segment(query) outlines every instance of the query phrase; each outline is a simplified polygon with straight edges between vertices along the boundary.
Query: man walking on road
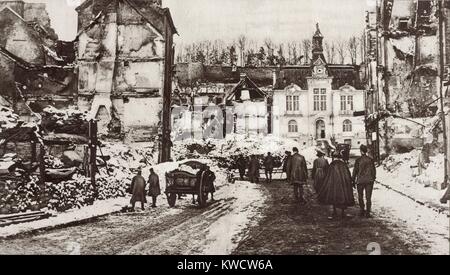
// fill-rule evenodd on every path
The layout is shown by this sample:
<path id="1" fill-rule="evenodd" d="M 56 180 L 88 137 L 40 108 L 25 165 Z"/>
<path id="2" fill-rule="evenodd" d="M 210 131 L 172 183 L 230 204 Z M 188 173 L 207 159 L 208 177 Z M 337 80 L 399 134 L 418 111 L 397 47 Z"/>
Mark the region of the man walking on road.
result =
<path id="1" fill-rule="evenodd" d="M 290 151 L 286 151 L 285 154 L 285 158 L 283 160 L 283 173 L 286 173 L 287 177 L 287 181 L 289 182 L 289 177 L 290 171 L 288 169 L 289 163 L 291 159 L 292 155 Z"/>
<path id="2" fill-rule="evenodd" d="M 288 179 L 294 187 L 294 195 L 296 200 L 303 204 L 306 202 L 304 198 L 303 186 L 307 183 L 308 177 L 308 173 L 306 161 L 303 156 L 299 154 L 298 148 L 294 148 L 293 151 L 294 154 L 289 162 L 288 167 L 289 174 L 288 175 Z"/>
<path id="3" fill-rule="evenodd" d="M 362 156 L 356 160 L 355 166 L 353 172 L 353 183 L 357 185 L 358 196 L 360 208 L 360 216 L 369 218 L 371 217 L 372 199 L 372 194 L 376 177 L 376 168 L 374 162 L 371 158 L 367 156 L 368 148 L 363 144 L 360 148 L 361 154 Z M 366 206 L 364 200 L 364 192 L 366 199 Z"/>
<path id="4" fill-rule="evenodd" d="M 131 203 L 132 207 L 131 211 L 134 211 L 136 202 L 141 202 L 141 209 L 145 211 L 145 203 L 147 203 L 146 196 L 145 192 L 146 182 L 142 174 L 141 169 L 140 171 L 139 169 L 137 177 L 136 175 L 132 180 L 131 187 L 130 189 L 132 194 Z"/>
<path id="5" fill-rule="evenodd" d="M 241 154 L 238 159 L 237 162 L 237 167 L 239 171 L 240 180 L 242 181 L 244 180 L 247 164 L 247 162 L 243 155 L 244 154 Z"/>
<path id="6" fill-rule="evenodd" d="M 252 155 L 250 160 L 248 172 L 251 184 L 252 183 L 259 183 L 260 168 L 260 164 L 258 158 L 254 155 Z"/>
<path id="7" fill-rule="evenodd" d="M 152 207 L 155 208 L 157 207 L 156 202 L 157 204 L 157 198 L 160 194 L 161 195 L 160 183 L 158 175 L 155 173 L 153 168 L 150 169 L 149 184 L 149 194 L 152 198 Z"/>
<path id="8" fill-rule="evenodd" d="M 271 183 L 272 181 L 273 172 L 274 168 L 274 159 L 270 151 L 264 160 L 264 165 L 266 180 L 266 182 Z"/>

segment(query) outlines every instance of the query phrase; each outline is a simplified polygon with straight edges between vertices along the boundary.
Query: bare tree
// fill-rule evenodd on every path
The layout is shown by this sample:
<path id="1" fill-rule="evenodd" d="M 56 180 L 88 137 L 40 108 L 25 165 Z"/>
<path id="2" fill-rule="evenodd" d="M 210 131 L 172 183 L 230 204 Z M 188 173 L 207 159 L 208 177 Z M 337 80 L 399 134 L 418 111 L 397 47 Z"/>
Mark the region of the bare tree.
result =
<path id="1" fill-rule="evenodd" d="M 345 61 L 347 53 L 346 49 L 347 45 L 346 45 L 347 43 L 343 40 L 341 39 L 336 42 L 336 51 L 339 58 L 340 64 L 345 64 Z"/>
<path id="2" fill-rule="evenodd" d="M 350 38 L 347 45 L 349 54 L 351 61 L 352 64 L 356 64 L 357 62 L 358 55 L 359 49 L 359 39 L 354 36 L 352 37 L 350 37 Z"/>
<path id="3" fill-rule="evenodd" d="M 247 38 L 245 35 L 242 35 L 238 37 L 238 45 L 240 52 L 241 66 L 245 66 L 245 52 L 247 44 L 248 39 Z"/>
<path id="4" fill-rule="evenodd" d="M 311 40 L 308 39 L 304 39 L 302 42 L 302 46 L 304 59 L 304 64 L 309 64 L 310 62 L 310 57 L 312 45 Z"/>
<path id="5" fill-rule="evenodd" d="M 274 54 L 274 49 L 275 45 L 271 39 L 270 38 L 266 38 L 264 41 L 264 44 L 267 49 L 267 55 L 270 56 Z"/>
<path id="6" fill-rule="evenodd" d="M 334 42 L 329 43 L 328 40 L 325 44 L 325 50 L 327 57 L 327 61 L 329 64 L 333 64 L 335 63 L 336 53 L 336 47 Z"/>

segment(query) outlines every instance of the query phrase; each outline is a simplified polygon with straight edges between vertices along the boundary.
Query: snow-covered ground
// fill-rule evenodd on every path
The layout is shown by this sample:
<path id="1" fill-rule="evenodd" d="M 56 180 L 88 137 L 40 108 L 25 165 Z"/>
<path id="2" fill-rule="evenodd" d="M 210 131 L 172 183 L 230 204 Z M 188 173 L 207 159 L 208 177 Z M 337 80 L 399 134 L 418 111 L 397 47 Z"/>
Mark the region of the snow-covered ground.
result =
<path id="1" fill-rule="evenodd" d="M 13 225 L 5 227 L 0 227 L 0 238 L 10 237 L 16 235 L 36 230 L 45 229 L 60 226 L 101 216 L 120 211 L 124 206 L 128 204 L 129 198 L 119 198 L 117 199 L 113 199 L 102 201 L 96 201 L 93 205 L 84 207 L 80 209 L 73 209 L 62 213 L 58 213 L 54 216 L 47 219 L 25 223 Z"/>
<path id="2" fill-rule="evenodd" d="M 414 249 L 419 251 L 416 253 L 431 255 L 450 255 L 449 230 L 449 220 L 446 214 L 437 212 L 429 208 L 419 204 L 410 199 L 380 185 L 376 185 L 374 192 L 373 199 L 374 206 L 373 207 L 376 217 L 382 220 L 388 224 L 402 240 L 406 241 L 410 240 L 412 234 L 418 235 L 425 240 L 420 249 L 413 245 Z"/>
<path id="3" fill-rule="evenodd" d="M 237 183 L 223 185 L 215 195 L 216 202 L 211 205 L 203 212 L 151 238 L 136 245 L 121 253 L 125 255 L 133 254 L 156 255 L 176 254 L 179 255 L 228 255 L 236 248 L 240 241 L 246 237 L 251 226 L 257 225 L 262 217 L 267 198 L 259 185 L 253 184 L 246 182 L 235 182 Z M 186 209 L 189 213 L 191 210 Z"/>
<path id="4" fill-rule="evenodd" d="M 420 151 L 416 150 L 409 153 L 390 156 L 377 170 L 377 180 L 381 183 L 411 198 L 430 207 L 448 211 L 447 207 L 440 204 L 440 200 L 445 192 L 437 188 L 444 180 L 444 168 L 443 155 L 439 155 L 430 158 L 431 162 L 419 174 L 419 157 Z"/>
<path id="5" fill-rule="evenodd" d="M 254 185 L 249 185 L 243 182 L 236 182 L 234 186 L 242 185 L 242 188 L 232 188 L 228 194 L 228 195 L 237 199 L 234 203 L 235 207 L 230 212 L 230 213 L 222 217 L 212 224 L 206 237 L 208 244 L 202 254 L 207 255 L 228 255 L 234 250 L 245 235 L 245 229 L 258 224 L 257 223 L 262 217 L 262 209 L 265 204 L 265 197 L 261 191 Z"/>
<path id="6" fill-rule="evenodd" d="M 34 230 L 54 227 L 63 225 L 74 222 L 81 221 L 99 216 L 101 216 L 120 211 L 125 206 L 129 205 L 129 196 L 112 199 L 96 201 L 92 206 L 85 206 L 79 209 L 73 209 L 65 212 L 59 213 L 54 212 L 54 217 L 37 221 L 4 227 L 0 228 L 0 237 L 8 237 Z M 182 166 L 183 163 L 190 161 L 191 160 L 183 160 L 185 161 L 165 163 L 152 166 L 160 178 L 160 182 L 162 193 L 166 188 L 165 174 Z M 197 159 L 196 161 L 201 161 L 210 165 L 211 165 L 211 170 L 216 173 L 217 181 L 217 189 L 226 184 L 226 174 L 209 160 L 202 160 Z M 124 173 L 123 177 L 114 179 L 123 181 L 123 184 L 130 184 L 129 179 L 134 175 Z M 150 166 L 143 169 L 143 176 L 148 178 Z M 165 199 L 165 194 L 161 197 Z"/>

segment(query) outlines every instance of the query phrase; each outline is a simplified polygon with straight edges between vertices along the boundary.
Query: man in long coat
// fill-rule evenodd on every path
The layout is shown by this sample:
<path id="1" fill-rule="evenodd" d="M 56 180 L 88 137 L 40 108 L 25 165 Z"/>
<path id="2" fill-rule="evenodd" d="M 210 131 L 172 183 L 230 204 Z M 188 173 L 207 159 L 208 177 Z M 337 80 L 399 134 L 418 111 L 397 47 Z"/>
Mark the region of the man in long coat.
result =
<path id="1" fill-rule="evenodd" d="M 274 159 L 270 151 L 264 160 L 264 165 L 266 180 L 267 182 L 271 183 L 272 181 L 273 172 L 275 164 L 274 163 Z"/>
<path id="2" fill-rule="evenodd" d="M 346 218 L 345 210 L 349 207 L 355 206 L 355 201 L 353 195 L 353 191 L 352 176 L 346 163 L 342 159 L 342 154 L 336 152 L 334 156 L 334 161 L 329 165 L 327 176 L 322 185 L 319 191 L 318 196 L 319 203 L 323 205 L 329 205 L 333 206 L 333 215 L 328 219 L 335 219 L 337 216 L 337 209 L 341 209 L 342 218 Z"/>
<path id="3" fill-rule="evenodd" d="M 145 192 L 146 182 L 143 176 L 142 177 L 142 173 L 139 169 L 137 177 L 136 175 L 132 180 L 131 187 L 132 198 L 131 199 L 132 211 L 134 211 L 136 202 L 141 202 L 141 209 L 145 211 L 145 203 L 147 203 L 146 196 Z"/>
<path id="4" fill-rule="evenodd" d="M 376 178 L 376 168 L 373 159 L 367 156 L 368 149 L 366 145 L 361 145 L 360 150 L 362 156 L 356 160 L 355 166 L 353 172 L 353 181 L 357 187 L 358 195 L 360 210 L 360 216 L 366 216 L 368 219 L 370 216 L 372 205 L 372 196 L 374 185 Z M 364 200 L 364 192 L 366 198 L 367 210 Z"/>
<path id="5" fill-rule="evenodd" d="M 249 171 L 248 171 L 251 184 L 252 183 L 259 183 L 260 165 L 258 158 L 254 155 L 252 155 L 251 158 L 249 165 Z"/>
<path id="6" fill-rule="evenodd" d="M 283 160 L 283 172 L 286 173 L 287 177 L 287 181 L 289 181 L 289 177 L 290 171 L 288 171 L 289 162 L 292 156 L 291 152 L 290 151 L 286 151 L 285 154 L 285 158 Z"/>
<path id="7" fill-rule="evenodd" d="M 329 165 L 328 160 L 325 159 L 325 152 L 320 149 L 317 149 L 317 156 L 318 158 L 314 161 L 313 166 L 312 174 L 312 178 L 314 181 L 314 188 L 316 191 L 317 194 L 321 188 L 326 177 L 328 172 Z"/>
<path id="8" fill-rule="evenodd" d="M 154 171 L 153 167 L 151 170 L 150 168 L 149 185 L 149 194 L 152 198 L 152 207 L 155 208 L 158 206 L 156 205 L 158 196 L 161 195 L 161 191 L 159 177 Z"/>
<path id="9" fill-rule="evenodd" d="M 308 177 L 308 173 L 306 161 L 303 156 L 299 154 L 298 147 L 293 149 L 294 154 L 291 158 L 288 165 L 288 172 L 289 170 L 288 178 L 290 182 L 294 187 L 294 195 L 296 200 L 302 203 L 305 203 L 303 186 L 307 183 Z"/>
<path id="10" fill-rule="evenodd" d="M 241 154 L 237 160 L 237 167 L 239 171 L 240 179 L 243 180 L 244 180 L 245 172 L 246 172 L 247 162 L 243 155 Z"/>
<path id="11" fill-rule="evenodd" d="M 214 201 L 214 193 L 216 192 L 215 183 L 216 178 L 215 173 L 211 171 L 209 166 L 206 166 L 205 169 L 204 176 L 203 176 L 207 186 L 209 186 L 209 188 L 211 196 L 211 200 Z"/>

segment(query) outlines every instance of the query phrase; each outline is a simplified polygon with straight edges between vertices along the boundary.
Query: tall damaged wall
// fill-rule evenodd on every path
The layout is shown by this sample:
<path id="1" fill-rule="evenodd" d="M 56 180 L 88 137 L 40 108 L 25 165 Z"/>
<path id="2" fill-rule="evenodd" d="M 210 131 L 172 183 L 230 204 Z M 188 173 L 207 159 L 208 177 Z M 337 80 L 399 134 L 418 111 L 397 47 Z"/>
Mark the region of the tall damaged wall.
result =
<path id="1" fill-rule="evenodd" d="M 79 36 L 78 46 L 79 70 L 79 87 L 80 96 L 78 102 L 81 109 L 88 110 L 99 119 L 99 132 L 105 135 L 124 138 L 130 141 L 150 141 L 156 138 L 160 130 L 162 117 L 165 44 L 163 34 L 140 13 L 141 9 L 137 10 L 125 1 L 119 1 L 101 9 L 103 13 L 93 25 Z M 87 18 L 92 18 L 92 14 L 98 7 L 91 5 L 79 11 L 80 27 L 87 26 Z"/>
<path id="2" fill-rule="evenodd" d="M 389 27 L 384 33 L 384 58 L 383 62 L 385 67 L 384 79 L 386 106 L 389 110 L 408 117 L 421 117 L 433 115 L 436 104 L 429 105 L 437 98 L 439 89 L 438 78 L 439 50 L 438 43 L 436 10 L 435 1 L 419 1 L 420 3 L 413 1 L 394 1 Z"/>

